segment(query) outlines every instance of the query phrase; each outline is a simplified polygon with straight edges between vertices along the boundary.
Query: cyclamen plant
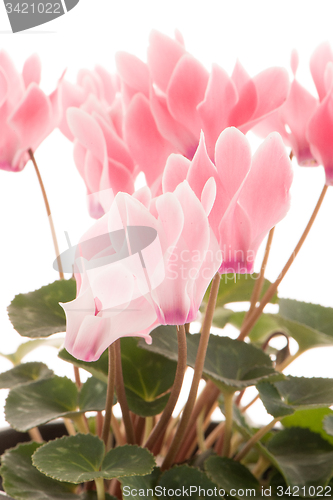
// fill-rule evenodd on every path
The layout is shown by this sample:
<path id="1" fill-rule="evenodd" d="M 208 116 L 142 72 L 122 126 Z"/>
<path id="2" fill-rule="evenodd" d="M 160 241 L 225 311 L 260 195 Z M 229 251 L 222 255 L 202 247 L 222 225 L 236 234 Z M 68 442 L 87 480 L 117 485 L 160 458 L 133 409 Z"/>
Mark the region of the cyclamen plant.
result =
<path id="1" fill-rule="evenodd" d="M 112 76 L 103 67 L 80 71 L 76 85 L 62 77 L 49 98 L 39 89 L 40 63 L 36 55 L 28 59 L 20 75 L 6 54 L 0 53 L 0 168 L 18 173 L 31 158 L 37 173 L 51 225 L 60 279 L 33 292 L 16 296 L 8 308 L 10 320 L 20 335 L 34 339 L 21 345 L 15 354 L 5 355 L 15 366 L 0 375 L 0 387 L 9 389 L 5 410 L 7 422 L 15 429 L 29 433 L 32 441 L 5 451 L 0 471 L 7 499 L 106 499 L 235 497 L 276 498 L 333 496 L 333 379 L 284 376 L 283 370 L 306 350 L 333 344 L 333 309 L 277 297 L 277 290 L 309 233 L 332 179 L 333 157 L 332 71 L 333 53 L 326 43 L 313 53 L 310 66 L 319 96 L 315 98 L 294 79 L 290 84 L 285 68 L 268 68 L 252 79 L 238 61 L 231 76 L 215 64 L 210 73 L 185 48 L 182 36 L 177 32 L 174 40 L 153 30 L 146 63 L 127 53 L 116 54 L 118 74 Z M 73 142 L 75 164 L 87 187 L 89 214 L 97 220 L 76 245 L 60 256 L 50 210 L 34 154 L 37 147 L 56 126 Z M 324 165 L 327 181 L 302 237 L 275 282 L 270 283 L 264 276 L 276 225 L 286 216 L 289 208 L 293 155 L 300 165 Z M 54 374 L 43 362 L 22 363 L 25 354 L 46 342 L 59 348 L 59 340 L 44 338 L 67 330 L 59 358 L 73 365 L 74 381 Z M 39 426 L 62 417 L 69 435 L 44 443 Z M 258 427 L 247 419 L 247 410 L 259 397 L 271 418 L 269 425 Z M 189 395 L 179 415 L 174 412 L 188 366 L 194 370 Z M 255 131 L 265 139 L 253 156 L 245 132 Z M 257 250 L 267 236 L 266 250 L 258 275 L 253 273 Z M 269 345 L 272 337 L 284 335 L 287 345 L 281 351 Z M 247 406 L 242 404 L 243 393 L 250 387 L 256 387 L 257 395 Z M 237 339 L 230 338 L 225 327 L 230 324 L 240 330 Z M 279 312 L 271 315 L 263 310 L 268 303 L 279 304 Z M 138 173 L 145 173 L 146 186 L 134 189 Z M 219 407 L 224 417 L 219 423 L 211 421 L 214 409 Z M 226 305 L 241 301 L 245 311 L 236 313 Z M 298 342 L 298 352 L 290 354 L 289 338 Z M 295 76 L 299 59 L 293 51 L 291 65 Z M 74 273 L 72 279 L 64 279 L 64 272 Z M 91 376 L 82 384 L 83 372 Z M 202 392 L 198 391 L 200 381 L 205 382 Z"/>

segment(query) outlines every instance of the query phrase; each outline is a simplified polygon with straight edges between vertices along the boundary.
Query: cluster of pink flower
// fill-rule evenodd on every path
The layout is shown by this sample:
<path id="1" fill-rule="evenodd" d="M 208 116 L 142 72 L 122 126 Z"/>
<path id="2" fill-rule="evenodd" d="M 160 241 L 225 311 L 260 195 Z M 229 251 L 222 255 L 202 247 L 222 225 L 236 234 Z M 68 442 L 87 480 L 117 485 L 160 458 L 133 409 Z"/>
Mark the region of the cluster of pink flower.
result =
<path id="1" fill-rule="evenodd" d="M 186 51 L 182 37 L 177 32 L 174 40 L 154 30 L 150 35 L 147 63 L 128 53 L 118 53 L 116 59 L 118 75 L 111 75 L 100 66 L 93 71 L 81 70 L 75 85 L 61 78 L 56 91 L 49 98 L 39 89 L 40 61 L 34 56 L 26 62 L 21 77 L 5 54 L 0 55 L 0 169 L 21 170 L 28 159 L 27 150 L 34 150 L 56 125 L 74 144 L 74 161 L 90 195 L 89 212 L 98 222 L 81 238 L 76 263 L 77 299 L 63 306 L 67 316 L 66 348 L 76 357 L 87 360 L 96 360 L 107 346 L 121 336 L 134 335 L 150 340 L 149 333 L 157 324 L 185 324 L 195 319 L 206 289 L 216 272 L 252 272 L 254 258 L 259 246 L 269 230 L 285 216 L 289 207 L 289 191 L 292 180 L 291 164 L 285 146 L 290 146 L 300 165 L 324 165 L 328 185 L 333 184 L 333 53 L 327 44 L 320 45 L 312 57 L 310 67 L 319 97 L 315 98 L 294 79 L 290 86 L 287 70 L 280 68 L 269 68 L 252 79 L 238 61 L 231 76 L 216 64 L 209 73 L 202 64 Z M 130 245 L 128 229 L 151 227 L 157 236 L 153 245 L 144 248 L 138 243 Z M 245 133 L 252 130 L 266 138 L 253 157 Z M 135 180 L 140 172 L 144 172 L 147 186 L 135 191 Z M 298 63 L 297 54 L 292 54 L 292 69 L 295 76 Z M 112 258 L 109 265 L 100 265 L 104 258 Z M 124 245 L 130 248 L 121 255 Z"/>

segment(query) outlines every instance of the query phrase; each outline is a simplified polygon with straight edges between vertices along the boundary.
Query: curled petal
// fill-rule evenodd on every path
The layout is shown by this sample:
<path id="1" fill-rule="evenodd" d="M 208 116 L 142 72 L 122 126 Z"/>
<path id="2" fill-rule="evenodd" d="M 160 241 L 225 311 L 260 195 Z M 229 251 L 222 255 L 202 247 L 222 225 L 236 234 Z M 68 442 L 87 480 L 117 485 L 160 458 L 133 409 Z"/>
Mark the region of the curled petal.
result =
<path id="1" fill-rule="evenodd" d="M 39 56 L 36 54 L 34 54 L 25 61 L 22 72 L 23 81 L 26 88 L 31 84 L 29 83 L 35 83 L 39 85 L 41 78 L 41 62 Z"/>
<path id="2" fill-rule="evenodd" d="M 103 163 L 106 155 L 106 148 L 105 139 L 102 131 L 95 119 L 82 110 L 74 108 L 70 108 L 67 112 L 67 120 L 71 131 L 76 138 L 86 149 L 90 151 L 92 155 L 102 163 Z"/>
<path id="3" fill-rule="evenodd" d="M 320 101 L 322 101 L 326 95 L 327 91 L 325 84 L 324 76 L 326 67 L 329 62 L 333 62 L 333 52 L 328 42 L 324 42 L 318 46 L 312 55 L 310 61 L 310 69 L 314 83 L 315 83 Z"/>
<path id="4" fill-rule="evenodd" d="M 116 63 L 117 67 L 120 77 L 124 80 L 126 84 L 137 92 L 144 94 L 147 98 L 149 95 L 149 70 L 146 64 L 142 62 L 139 58 L 133 55 L 129 54 L 125 52 L 118 52 L 116 55 Z"/>

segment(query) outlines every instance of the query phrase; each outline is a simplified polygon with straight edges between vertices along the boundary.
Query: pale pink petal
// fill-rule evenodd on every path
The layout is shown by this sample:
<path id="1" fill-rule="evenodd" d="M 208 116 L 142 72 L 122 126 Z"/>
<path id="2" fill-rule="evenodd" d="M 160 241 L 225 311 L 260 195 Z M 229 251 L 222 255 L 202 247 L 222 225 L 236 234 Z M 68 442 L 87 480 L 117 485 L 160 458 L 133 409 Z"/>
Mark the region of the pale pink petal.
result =
<path id="1" fill-rule="evenodd" d="M 159 225 L 159 237 L 160 237 L 163 250 L 170 248 L 177 244 L 184 226 L 184 215 L 182 209 L 181 204 L 175 195 L 171 193 L 165 193 L 164 195 L 160 196 L 156 199 L 156 208 Z"/>
<path id="2" fill-rule="evenodd" d="M 133 171 L 134 167 L 134 163 L 127 146 L 125 142 L 120 138 L 117 135 L 112 129 L 109 124 L 105 122 L 105 120 L 98 115 L 93 113 L 93 117 L 96 121 L 100 127 L 103 133 L 105 141 L 108 158 L 120 163 L 127 167 L 129 171 Z"/>
<path id="3" fill-rule="evenodd" d="M 79 173 L 83 179 L 84 181 L 84 171 L 85 159 L 87 151 L 85 147 L 80 144 L 78 140 L 74 140 L 74 146 L 73 151 L 74 161 Z"/>
<path id="4" fill-rule="evenodd" d="M 251 150 L 249 142 L 245 136 L 238 129 L 231 127 L 223 131 L 220 135 L 216 143 L 215 162 L 219 177 L 223 187 L 223 195 L 225 199 L 225 203 L 229 203 L 239 188 L 249 172 L 251 165 Z"/>
<path id="5" fill-rule="evenodd" d="M 202 127 L 204 132 L 207 145 L 207 150 L 210 158 L 214 158 L 215 143 L 219 135 L 229 124 L 229 118 L 231 111 L 236 104 L 238 99 L 237 91 L 234 83 L 224 70 L 217 65 L 213 65 L 204 100 L 198 106 L 198 110 L 202 123 Z"/>
<path id="6" fill-rule="evenodd" d="M 298 53 L 296 49 L 293 49 L 291 53 L 291 58 L 290 63 L 293 74 L 295 77 L 298 68 L 299 62 L 299 58 Z"/>
<path id="7" fill-rule="evenodd" d="M 183 46 L 185 46 L 185 44 L 183 36 L 181 33 L 178 29 L 175 29 L 174 36 L 175 34 L 175 40 L 181 44 Z"/>
<path id="8" fill-rule="evenodd" d="M 7 98 L 9 86 L 8 88 L 8 81 L 6 76 L 4 72 L 3 72 L 0 67 L 0 107 L 3 105 Z"/>
<path id="9" fill-rule="evenodd" d="M 106 145 L 102 130 L 94 118 L 93 118 L 81 109 L 71 108 L 67 112 L 67 117 L 69 128 L 77 140 L 85 147 L 103 164 L 106 153 Z"/>
<path id="10" fill-rule="evenodd" d="M 192 158 L 197 146 L 197 138 L 189 130 L 176 120 L 171 115 L 167 105 L 166 97 L 163 95 L 158 95 L 151 87 L 150 96 L 150 101 L 152 113 L 156 122 L 157 127 L 163 137 L 172 143 L 175 149 L 174 151 L 178 151 L 185 156 L 190 159 Z"/>
<path id="11" fill-rule="evenodd" d="M 321 103 L 312 117 L 308 125 L 307 133 L 307 137 L 310 143 L 311 152 L 318 163 L 322 164 L 324 166 L 326 175 L 326 184 L 333 185 L 333 143 L 332 139 L 333 135 L 333 92 L 329 92 Z"/>
<path id="12" fill-rule="evenodd" d="M 207 216 L 209 215 L 213 207 L 216 197 L 216 183 L 213 177 L 211 177 L 206 183 L 202 191 L 201 198 L 201 203 L 204 209 Z"/>
<path id="13" fill-rule="evenodd" d="M 52 123 L 52 108 L 49 100 L 42 91 L 36 84 L 32 83 L 25 94 L 23 99 L 18 105 L 13 113 L 8 120 L 11 125 L 19 135 L 21 139 L 20 147 L 26 150 L 30 148 L 34 150 L 51 130 L 50 130 Z"/>
<path id="14" fill-rule="evenodd" d="M 115 195 L 119 192 L 126 192 L 132 194 L 134 190 L 134 183 L 133 178 L 131 174 L 125 166 L 118 162 L 112 159 L 108 159 L 105 164 L 101 177 L 100 184 L 100 189 L 104 190 L 110 188 L 112 189 Z"/>
<path id="15" fill-rule="evenodd" d="M 290 85 L 287 71 L 283 68 L 279 68 L 270 68 L 260 73 L 254 77 L 252 81 L 256 89 L 257 105 L 255 110 L 248 123 L 244 126 L 240 128 L 244 134 L 249 130 L 265 116 L 272 112 L 282 105 L 286 101 Z"/>
<path id="16" fill-rule="evenodd" d="M 62 80 L 60 87 L 60 92 L 62 107 L 63 111 L 61 120 L 59 126 L 60 131 L 70 140 L 73 141 L 74 137 L 68 125 L 67 120 L 66 112 L 68 108 L 73 107 L 78 108 L 83 102 L 85 98 L 85 93 L 83 89 L 77 85 L 73 85 L 65 80 Z"/>
<path id="17" fill-rule="evenodd" d="M 15 104 L 19 100 L 22 98 L 24 91 L 24 84 L 23 79 L 21 75 L 17 70 L 8 54 L 2 50 L 0 52 L 0 67 L 3 72 L 6 76 L 8 82 L 9 90 L 8 98 L 11 104 Z"/>
<path id="18" fill-rule="evenodd" d="M 313 157 L 310 150 L 310 146 L 306 137 L 307 125 L 311 117 L 317 108 L 319 102 L 310 93 L 295 80 L 292 83 L 289 95 L 287 100 L 280 110 L 282 120 L 287 124 L 291 132 L 290 141 L 294 155 L 297 157 L 297 160 L 300 165 L 314 162 Z"/>
<path id="19" fill-rule="evenodd" d="M 200 62 L 190 55 L 184 55 L 177 64 L 170 80 L 167 90 L 168 108 L 175 119 L 191 131 L 195 136 L 199 136 L 201 128 L 201 123 L 197 108 L 198 104 L 204 99 L 206 88 L 208 83 L 209 75 L 208 71 L 204 68 Z"/>
<path id="20" fill-rule="evenodd" d="M 175 154 L 171 154 L 168 158 L 166 164 L 163 174 L 162 182 L 162 186 L 163 192 L 173 192 L 180 183 L 186 179 L 191 162 L 188 159 L 181 155 Z"/>
<path id="21" fill-rule="evenodd" d="M 103 87 L 103 96 L 106 101 L 111 105 L 115 98 L 116 94 L 120 87 L 118 79 L 118 75 L 112 75 L 105 70 L 105 68 L 99 65 L 95 65 L 95 71 L 101 80 Z"/>
<path id="22" fill-rule="evenodd" d="M 33 82 L 39 85 L 41 78 L 41 62 L 39 57 L 37 54 L 33 54 L 25 61 L 22 72 L 23 81 L 26 88 Z"/>
<path id="23" fill-rule="evenodd" d="M 103 164 L 88 150 L 85 158 L 84 173 L 84 177 L 85 183 L 89 192 L 92 193 L 98 192 L 100 188 L 100 181 L 102 173 L 103 168 Z"/>
<path id="24" fill-rule="evenodd" d="M 166 91 L 172 74 L 175 67 L 180 58 L 186 53 L 186 51 L 183 44 L 153 29 L 149 38 L 149 44 L 147 57 L 149 69 L 151 73 L 154 82 L 159 86 L 162 91 Z"/>
<path id="25" fill-rule="evenodd" d="M 137 92 L 142 92 L 147 98 L 149 95 L 149 71 L 148 66 L 137 57 L 131 54 L 124 52 L 117 52 L 115 57 L 117 69 L 121 79 L 130 87 Z"/>
<path id="26" fill-rule="evenodd" d="M 322 101 L 326 95 L 325 81 L 324 80 L 325 69 L 328 63 L 333 61 L 333 53 L 331 48 L 329 42 L 324 42 L 318 46 L 312 55 L 310 61 L 310 69 L 314 83 L 315 83 L 320 101 Z"/>
<path id="27" fill-rule="evenodd" d="M 157 128 L 151 112 L 148 100 L 141 94 L 137 94 L 133 99 L 127 112 L 125 122 L 125 139 L 128 145 L 133 158 L 145 174 L 148 185 L 151 185 L 162 173 L 167 158 L 173 149 L 169 142 L 162 137 Z"/>
<path id="28" fill-rule="evenodd" d="M 256 88 L 254 83 L 238 60 L 231 77 L 236 87 L 238 95 L 238 101 L 231 112 L 229 119 L 229 125 L 237 127 L 249 121 L 252 117 L 257 107 L 258 99 Z"/>
<path id="29" fill-rule="evenodd" d="M 280 221 L 286 214 L 289 208 L 290 202 L 289 190 L 292 182 L 293 175 L 290 161 L 281 138 L 278 133 L 271 133 L 258 149 L 253 157 L 251 170 L 247 177 L 239 196 L 238 201 L 241 206 L 245 211 L 251 222 L 251 247 L 256 251 L 259 245 L 270 229 Z"/>
<path id="30" fill-rule="evenodd" d="M 148 186 L 144 186 L 134 192 L 132 196 L 145 206 L 148 210 L 150 205 L 150 204 L 152 196 L 151 197 L 151 192 Z"/>

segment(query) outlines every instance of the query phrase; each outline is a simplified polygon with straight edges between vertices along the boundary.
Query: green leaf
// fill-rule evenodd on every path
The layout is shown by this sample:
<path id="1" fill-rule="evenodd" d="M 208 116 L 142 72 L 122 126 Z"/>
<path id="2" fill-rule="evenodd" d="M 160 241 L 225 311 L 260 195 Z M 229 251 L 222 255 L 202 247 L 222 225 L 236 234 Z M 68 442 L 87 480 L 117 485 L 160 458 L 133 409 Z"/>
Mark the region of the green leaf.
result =
<path id="1" fill-rule="evenodd" d="M 234 312 L 226 308 L 222 307 L 217 307 L 214 312 L 212 324 L 214 326 L 222 329 L 230 322 L 230 318 L 233 316 Z"/>
<path id="2" fill-rule="evenodd" d="M 211 480 L 227 492 L 228 496 L 232 493 L 233 498 L 242 498 L 242 496 L 235 496 L 234 493 L 241 490 L 245 491 L 247 497 L 253 497 L 260 496 L 260 486 L 257 480 L 245 466 L 240 463 L 228 458 L 224 458 L 217 456 L 212 456 L 207 459 L 204 465 L 206 471 Z"/>
<path id="3" fill-rule="evenodd" d="M 121 338 L 121 357 L 122 361 L 124 382 L 129 409 L 135 413 L 142 416 L 152 416 L 162 412 L 170 396 L 164 393 L 169 390 L 173 384 L 176 370 L 176 363 L 152 351 L 146 351 L 138 346 L 138 339 L 132 338 Z M 102 381 L 107 383 L 108 365 L 108 355 L 106 350 L 97 362 L 85 362 L 77 360 L 66 351 L 62 350 L 59 354 L 60 358 L 86 370 Z"/>
<path id="4" fill-rule="evenodd" d="M 228 303 L 237 302 L 250 301 L 255 283 L 258 278 L 258 274 L 255 273 L 251 274 L 238 274 L 235 281 L 235 274 L 226 274 L 222 275 L 217 300 L 217 308 Z M 271 283 L 265 278 L 261 295 L 262 296 L 266 291 Z M 275 304 L 277 301 L 277 295 L 274 295 L 270 302 Z M 205 302 L 208 301 L 210 286 L 205 295 Z"/>
<path id="5" fill-rule="evenodd" d="M 204 368 L 204 374 L 213 379 L 216 384 L 224 391 L 235 391 L 252 385 L 256 385 L 260 380 L 267 380 L 285 378 L 282 374 L 275 372 L 271 360 L 268 355 L 261 350 L 249 344 L 228 338 L 229 337 L 222 337 L 211 334 L 208 345 Z M 167 327 L 158 327 L 151 334 L 153 341 L 150 346 L 144 345 L 141 341 L 139 345 L 145 349 L 161 354 L 170 359 L 177 360 L 178 354 L 177 338 L 175 328 Z M 199 334 L 187 335 L 187 364 L 194 368 L 200 338 Z"/>
<path id="6" fill-rule="evenodd" d="M 82 386 L 79 396 L 79 406 L 81 411 L 104 411 L 106 404 L 107 384 L 99 380 L 94 377 L 90 377 Z M 113 404 L 117 403 L 115 397 Z"/>
<path id="7" fill-rule="evenodd" d="M 67 436 L 50 442 L 39 448 L 33 456 L 33 463 L 35 467 L 46 475 L 61 481 L 76 483 L 93 480 L 99 478 L 111 479 L 117 477 L 149 474 L 153 468 L 155 464 L 154 458 L 148 450 L 130 445 L 120 446 L 110 451 L 104 456 L 105 449 L 103 441 L 97 437 L 89 434 L 78 434 L 75 436 Z"/>
<path id="8" fill-rule="evenodd" d="M 56 281 L 33 292 L 25 294 L 20 294 L 15 297 L 8 308 L 9 317 L 15 329 L 23 336 L 34 338 L 47 337 L 53 333 L 66 331 L 66 321 L 65 314 L 58 302 L 67 302 L 75 299 L 76 293 L 76 285 L 75 280 L 69 280 L 64 280 Z"/>
<path id="9" fill-rule="evenodd" d="M 134 392 L 126 388 L 126 395 L 129 408 L 132 412 L 143 417 L 152 416 L 157 415 L 162 412 L 166 405 L 169 398 L 169 394 L 166 394 L 157 398 L 152 401 L 146 401 L 139 396 Z"/>
<path id="10" fill-rule="evenodd" d="M 49 339 L 39 339 L 28 341 L 19 345 L 19 346 L 15 352 L 10 354 L 6 354 L 0 353 L 0 357 L 1 356 L 11 361 L 15 365 L 20 364 L 23 358 L 28 354 L 37 348 L 50 346 L 58 349 L 62 346 L 64 339 L 62 338 L 53 338 Z"/>
<path id="11" fill-rule="evenodd" d="M 278 315 L 274 314 L 262 314 L 254 326 L 249 333 L 249 337 L 252 343 L 261 346 L 266 339 L 273 333 L 282 329 L 277 320 Z M 240 329 L 243 323 L 246 312 L 235 312 L 229 317 L 228 322 L 237 328 Z"/>
<path id="12" fill-rule="evenodd" d="M 22 385 L 14 388 L 10 391 L 6 401 L 5 411 L 7 420 L 12 427 L 20 431 L 24 432 L 34 427 L 60 417 L 67 416 L 72 412 L 76 411 L 78 395 L 76 386 L 72 381 L 65 377 L 54 376 L 53 378 L 42 380 L 28 384 Z"/>
<path id="13" fill-rule="evenodd" d="M 333 445 L 333 440 L 332 433 L 330 436 L 330 432 L 325 431 L 325 425 L 331 418 L 333 423 L 333 411 L 328 408 L 313 408 L 315 409 L 298 410 L 292 415 L 286 417 L 281 420 L 282 425 L 287 428 L 292 427 L 296 427 L 307 428 L 313 432 L 319 433 L 322 437 Z"/>
<path id="14" fill-rule="evenodd" d="M 165 489 L 165 493 L 164 497 L 170 500 L 174 500 L 180 497 L 185 498 L 189 497 L 194 500 L 199 500 L 206 499 L 208 495 L 199 494 L 199 487 L 206 491 L 211 489 L 214 493 L 214 488 L 218 487 L 213 483 L 204 472 L 194 467 L 191 467 L 187 465 L 182 465 L 180 466 L 175 466 L 163 473 L 158 482 L 157 488 Z"/>
<path id="15" fill-rule="evenodd" d="M 15 386 L 43 379 L 49 378 L 53 376 L 53 371 L 48 368 L 44 363 L 38 362 L 29 362 L 17 366 L 7 371 L 0 374 L 0 389 L 6 388 L 10 389 Z"/>
<path id="16" fill-rule="evenodd" d="M 3 479 L 3 485 L 6 492 L 17 500 L 60 500 L 79 500 L 80 497 L 74 493 L 76 486 L 72 484 L 59 482 L 47 477 L 41 473 L 32 465 L 31 456 L 41 445 L 36 443 L 30 443 L 26 444 L 22 444 L 12 449 L 6 451 L 2 458 L 2 463 L 0 473 Z"/>
<path id="17" fill-rule="evenodd" d="M 283 317 L 303 324 L 329 337 L 332 345 L 333 342 L 333 308 L 326 307 L 316 304 L 301 302 L 295 300 L 285 299 L 280 299 L 279 304 L 279 313 Z"/>
<path id="18" fill-rule="evenodd" d="M 329 415 L 324 419 L 323 423 L 323 427 L 327 434 L 331 436 L 333 436 L 333 415 Z"/>
<path id="19" fill-rule="evenodd" d="M 120 479 L 122 486 L 123 498 L 130 500 L 137 500 L 138 497 L 147 498 L 146 490 L 150 490 L 154 491 L 158 478 L 160 475 L 160 468 L 155 467 L 151 473 L 147 475 L 142 476 L 138 476 L 126 477 Z M 149 498 L 154 500 L 158 497 L 149 493 Z M 140 493 L 144 493 L 144 495 L 140 495 Z"/>
<path id="20" fill-rule="evenodd" d="M 103 382 L 108 383 L 108 350 L 106 349 L 102 354 L 98 360 L 93 362 L 87 362 L 79 360 L 72 356 L 66 349 L 62 349 L 58 354 L 58 357 L 63 360 L 70 363 L 79 368 L 83 368 L 90 373 L 95 377 Z"/>
<path id="21" fill-rule="evenodd" d="M 268 444 L 268 450 L 274 457 L 288 485 L 308 488 L 311 486 L 323 486 L 327 484 L 333 473 L 333 446 L 325 440 L 318 434 L 314 433 L 307 429 L 295 428 L 282 430 L 272 437 Z"/>
<path id="22" fill-rule="evenodd" d="M 173 385 L 177 364 L 156 353 L 139 348 L 137 338 L 121 338 L 121 357 L 123 370 L 123 374 L 125 387 L 135 393 L 146 401 L 152 401 L 165 392 Z"/>
<path id="23" fill-rule="evenodd" d="M 311 408 L 328 407 L 333 404 L 333 379 L 316 378 L 294 377 L 289 376 L 285 380 L 277 381 L 272 384 L 266 383 L 261 383 L 257 385 L 260 397 L 268 412 L 275 417 L 283 416 L 288 414 L 288 409 L 290 409 L 289 414 L 293 413 L 297 409 L 304 409 Z"/>

